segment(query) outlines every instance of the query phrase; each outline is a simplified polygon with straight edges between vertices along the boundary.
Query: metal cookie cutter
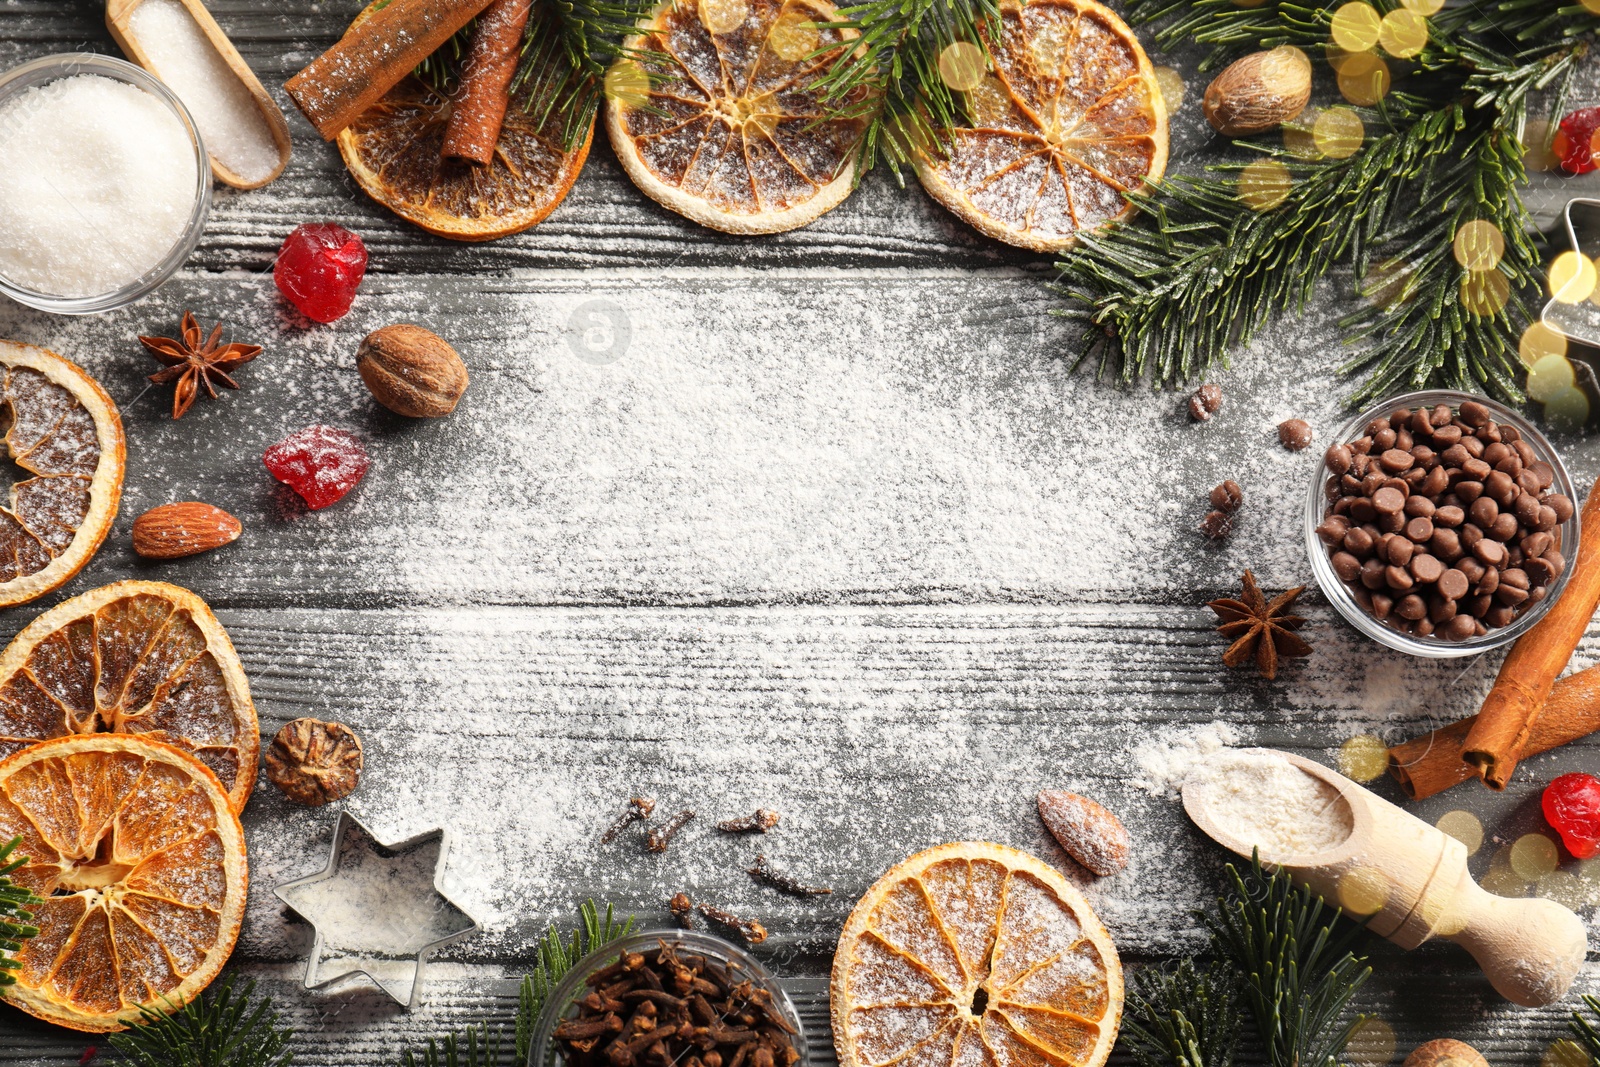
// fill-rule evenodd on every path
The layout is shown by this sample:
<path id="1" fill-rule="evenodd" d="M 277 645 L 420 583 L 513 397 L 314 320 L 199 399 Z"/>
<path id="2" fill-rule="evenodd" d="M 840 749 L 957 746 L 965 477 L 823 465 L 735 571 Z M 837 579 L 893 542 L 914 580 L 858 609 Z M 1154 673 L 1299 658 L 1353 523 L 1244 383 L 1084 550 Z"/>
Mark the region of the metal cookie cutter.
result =
<path id="1" fill-rule="evenodd" d="M 419 1007 L 426 961 L 435 951 L 478 932 L 480 925 L 440 890 L 448 846 L 445 830 L 437 828 L 393 845 L 382 844 L 364 825 L 346 812 L 339 813 L 329 860 L 323 871 L 274 887 L 275 895 L 314 927 L 315 937 L 303 982 L 307 990 L 332 991 L 362 977 L 372 982 L 409 1011 Z"/>

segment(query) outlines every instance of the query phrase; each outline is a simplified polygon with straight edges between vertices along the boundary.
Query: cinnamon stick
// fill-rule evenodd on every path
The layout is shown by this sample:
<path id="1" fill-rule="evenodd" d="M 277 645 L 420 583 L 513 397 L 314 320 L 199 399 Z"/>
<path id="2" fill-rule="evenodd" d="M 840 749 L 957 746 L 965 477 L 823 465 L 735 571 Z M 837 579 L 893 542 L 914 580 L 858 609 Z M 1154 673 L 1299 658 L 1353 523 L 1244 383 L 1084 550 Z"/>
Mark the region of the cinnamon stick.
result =
<path id="1" fill-rule="evenodd" d="M 521 43 L 531 9 L 531 0 L 493 0 L 474 25 L 468 54 L 461 68 L 460 85 L 454 96 L 441 151 L 444 158 L 460 158 L 486 165 L 492 160 L 509 102 L 511 83 L 521 58 Z"/>
<path id="2" fill-rule="evenodd" d="M 1389 771 L 1410 799 L 1425 799 L 1477 776 L 1474 768 L 1462 759 L 1462 748 L 1478 716 L 1471 716 L 1389 749 Z M 1535 756 L 1600 730 L 1600 666 L 1593 666 L 1556 682 L 1540 716 L 1534 722 L 1521 757 Z"/>
<path id="3" fill-rule="evenodd" d="M 1564 592 L 1541 621 L 1518 639 L 1504 661 L 1495 682 L 1463 744 L 1462 757 L 1491 789 L 1504 789 L 1527 744 L 1558 674 L 1563 670 L 1600 602 L 1600 499 L 1600 480 L 1586 498 L 1580 517 L 1580 542 L 1574 554 L 1571 546 L 1563 546 L 1573 570 Z"/>
<path id="4" fill-rule="evenodd" d="M 339 42 L 284 84 L 292 99 L 325 140 L 331 140 L 411 72 L 413 68 L 488 6 L 489 0 L 393 0 L 350 29 Z"/>

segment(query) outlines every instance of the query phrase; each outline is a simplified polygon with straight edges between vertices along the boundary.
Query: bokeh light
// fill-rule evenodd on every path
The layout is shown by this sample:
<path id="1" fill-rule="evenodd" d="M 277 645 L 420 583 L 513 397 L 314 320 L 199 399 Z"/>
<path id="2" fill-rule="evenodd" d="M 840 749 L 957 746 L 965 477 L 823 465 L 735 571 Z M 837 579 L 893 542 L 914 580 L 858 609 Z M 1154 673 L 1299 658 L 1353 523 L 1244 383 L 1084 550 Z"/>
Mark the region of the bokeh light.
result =
<path id="1" fill-rule="evenodd" d="M 992 75 L 986 74 L 975 88 L 967 93 L 968 116 L 976 127 L 998 125 L 1011 111 L 1010 99 L 1001 83 Z"/>
<path id="2" fill-rule="evenodd" d="M 1576 304 L 1588 299 L 1595 290 L 1598 277 L 1595 265 L 1589 258 L 1575 251 L 1561 252 L 1553 261 L 1549 269 L 1548 279 L 1550 292 L 1554 299 L 1563 303 Z"/>
<path id="3" fill-rule="evenodd" d="M 1270 50 L 1260 64 L 1259 76 L 1267 89 L 1280 95 L 1287 96 L 1292 95 L 1295 88 L 1310 78 L 1310 58 L 1299 48 L 1287 44 Z"/>
<path id="4" fill-rule="evenodd" d="M 985 74 L 985 59 L 983 51 L 978 45 L 965 41 L 956 41 L 947 46 L 939 55 L 938 67 L 941 78 L 950 89 L 957 91 L 968 91 L 977 87 Z"/>
<path id="5" fill-rule="evenodd" d="M 1337 759 L 1340 772 L 1353 781 L 1365 783 L 1375 780 L 1388 770 L 1388 750 L 1384 742 L 1375 736 L 1364 734 L 1347 739 L 1340 747 Z"/>
<path id="6" fill-rule="evenodd" d="M 1588 11 L 1593 14 L 1600 14 L 1600 0 L 1580 0 L 1581 5 Z"/>
<path id="7" fill-rule="evenodd" d="M 1505 307 L 1510 295 L 1510 281 L 1500 270 L 1470 272 L 1462 276 L 1460 287 L 1460 299 L 1465 310 L 1481 317 L 1493 317 Z"/>
<path id="8" fill-rule="evenodd" d="M 1317 115 L 1312 132 L 1315 147 L 1320 155 L 1334 159 L 1345 159 L 1356 153 L 1363 144 L 1365 135 L 1364 124 L 1358 114 L 1350 108 L 1336 106 L 1325 109 Z"/>
<path id="9" fill-rule="evenodd" d="M 1389 54 L 1397 58 L 1411 58 L 1422 52 L 1429 39 L 1428 23 L 1424 17 L 1402 6 L 1382 16 L 1377 43 Z"/>
<path id="10" fill-rule="evenodd" d="M 1529 119 L 1525 126 L 1522 138 L 1524 153 L 1524 164 L 1530 172 L 1555 170 L 1559 164 L 1558 158 L 1552 147 L 1553 132 L 1549 121 L 1544 119 Z"/>
<path id="11" fill-rule="evenodd" d="M 1575 383 L 1574 369 L 1568 358 L 1561 354 L 1551 354 L 1542 357 L 1528 368 L 1527 391 L 1531 398 L 1541 403 L 1547 403 L 1564 390 L 1573 387 Z"/>
<path id="12" fill-rule="evenodd" d="M 1176 114 L 1182 104 L 1185 93 L 1185 85 L 1181 74 L 1175 69 L 1169 66 L 1155 66 L 1154 75 L 1167 111 L 1169 115 Z"/>
<path id="13" fill-rule="evenodd" d="M 1424 17 L 1429 17 L 1441 10 L 1444 4 L 1444 0 L 1401 0 L 1402 5 L 1405 9 Z"/>
<path id="14" fill-rule="evenodd" d="M 1546 423 L 1552 431 L 1560 433 L 1574 433 L 1582 430 L 1588 421 L 1591 407 L 1587 394 L 1580 388 L 1574 385 L 1560 391 L 1545 402 L 1544 414 Z"/>
<path id="15" fill-rule="evenodd" d="M 1571 1039 L 1563 1038 L 1552 1043 L 1546 1050 L 1541 1059 L 1541 1067 L 1590 1067 L 1590 1056 L 1578 1043 Z"/>
<path id="16" fill-rule="evenodd" d="M 724 34 L 729 33 L 741 26 L 749 15 L 749 9 L 745 0 L 699 0 L 697 9 L 700 20 L 707 31 L 713 34 Z"/>
<path id="17" fill-rule="evenodd" d="M 1349 102 L 1358 106 L 1376 106 L 1390 90 L 1392 78 L 1388 64 L 1380 57 L 1366 53 L 1349 56 L 1337 76 L 1340 93 Z"/>
<path id="18" fill-rule="evenodd" d="M 637 62 L 628 58 L 623 58 L 612 65 L 604 75 L 603 90 L 608 98 L 625 107 L 642 108 L 649 102 L 649 78 L 643 67 Z"/>
<path id="19" fill-rule="evenodd" d="M 1306 118 L 1304 114 L 1296 121 L 1286 122 L 1281 125 L 1282 138 L 1286 149 L 1296 156 L 1305 159 L 1316 159 L 1320 154 L 1315 143 L 1313 126 L 1306 124 Z"/>
<path id="20" fill-rule="evenodd" d="M 1278 159 L 1264 158 L 1248 164 L 1241 170 L 1238 180 L 1238 196 L 1245 204 L 1258 211 L 1269 211 L 1281 205 L 1288 196 L 1292 186 L 1292 179 L 1287 167 Z"/>
<path id="21" fill-rule="evenodd" d="M 1567 338 L 1559 331 L 1551 328 L 1541 321 L 1537 319 L 1526 328 L 1519 342 L 1519 353 L 1524 363 L 1531 367 L 1545 357 L 1550 355 L 1565 356 L 1568 350 Z"/>
<path id="22" fill-rule="evenodd" d="M 1353 915 L 1360 916 L 1372 915 L 1381 909 L 1387 901 L 1390 893 L 1390 883 L 1382 872 L 1370 867 L 1356 867 L 1346 872 L 1338 880 L 1338 895 L 1340 906 Z"/>
<path id="23" fill-rule="evenodd" d="M 1392 1061 L 1396 1050 L 1397 1041 L 1394 1029 L 1388 1022 L 1374 1015 L 1363 1020 L 1352 1033 L 1345 1049 L 1345 1058 L 1355 1067 L 1384 1067 Z"/>
<path id="24" fill-rule="evenodd" d="M 1466 222 L 1458 228 L 1453 243 L 1453 253 L 1458 263 L 1468 271 L 1484 271 L 1491 270 L 1498 266 L 1504 254 L 1505 246 L 1504 236 L 1496 225 L 1488 220 L 1479 219 Z"/>
<path id="25" fill-rule="evenodd" d="M 1470 812 L 1458 809 L 1444 814 L 1435 824 L 1439 830 L 1461 842 L 1466 848 L 1469 855 L 1476 853 L 1482 844 L 1484 836 L 1483 825 L 1477 816 Z"/>
<path id="26" fill-rule="evenodd" d="M 768 47 L 780 58 L 791 62 L 803 59 L 817 48 L 820 42 L 820 32 L 812 19 L 798 11 L 790 10 L 779 17 L 774 23 L 768 38 Z"/>
<path id="27" fill-rule="evenodd" d="M 1530 833 L 1522 836 L 1511 846 L 1509 864 L 1515 873 L 1529 882 L 1535 882 L 1556 869 L 1559 862 L 1559 854 L 1556 843 L 1542 833 Z"/>
<path id="28" fill-rule="evenodd" d="M 1360 0 L 1353 0 L 1337 8 L 1331 19 L 1331 32 L 1334 43 L 1348 52 L 1361 52 L 1370 49 L 1378 43 L 1382 18 L 1373 6 Z"/>

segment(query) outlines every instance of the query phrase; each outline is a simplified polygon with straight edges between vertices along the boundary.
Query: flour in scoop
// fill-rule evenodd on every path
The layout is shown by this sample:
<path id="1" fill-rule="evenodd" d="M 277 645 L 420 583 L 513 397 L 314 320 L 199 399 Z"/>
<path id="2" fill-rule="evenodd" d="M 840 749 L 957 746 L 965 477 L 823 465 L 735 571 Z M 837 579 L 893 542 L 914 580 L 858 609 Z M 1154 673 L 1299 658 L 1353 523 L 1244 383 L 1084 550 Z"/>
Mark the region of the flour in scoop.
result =
<path id="1" fill-rule="evenodd" d="M 162 262 L 186 234 L 195 205 L 199 177 L 195 150 L 187 127 L 162 100 L 134 85 L 97 75 L 79 74 L 26 89 L 0 106 L 0 149 L 6 162 L 0 175 L 0 275 L 25 288 L 60 297 L 90 297 L 110 293 L 137 280 Z"/>
<path id="2" fill-rule="evenodd" d="M 236 72 L 229 66 L 192 15 L 179 0 L 144 0 L 129 16 L 128 29 L 156 74 L 184 103 L 199 129 L 209 155 L 247 184 L 265 181 L 278 166 L 279 152 L 271 130 L 258 105 Z"/>
<path id="3" fill-rule="evenodd" d="M 1277 754 L 1226 749 L 1195 769 L 1185 786 L 1203 786 L 1202 805 L 1217 829 L 1249 847 L 1257 847 L 1264 859 L 1283 860 L 1320 854 L 1343 843 L 1353 831 L 1353 817 L 1348 804 L 1336 789 Z"/>

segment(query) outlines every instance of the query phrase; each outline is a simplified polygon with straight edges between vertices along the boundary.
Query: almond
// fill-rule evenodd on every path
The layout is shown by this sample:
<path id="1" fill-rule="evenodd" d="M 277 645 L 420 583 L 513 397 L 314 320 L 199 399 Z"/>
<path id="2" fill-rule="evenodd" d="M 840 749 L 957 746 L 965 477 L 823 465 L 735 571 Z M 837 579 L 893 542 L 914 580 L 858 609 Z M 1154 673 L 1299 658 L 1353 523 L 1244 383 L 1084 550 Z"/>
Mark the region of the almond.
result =
<path id="1" fill-rule="evenodd" d="M 452 413 L 467 387 L 469 379 L 466 366 L 454 349 L 438 335 L 416 325 L 396 324 L 373 331 L 360 344 L 357 356 L 357 370 L 377 402 L 395 413 L 412 418 L 436 418 Z"/>
<path id="2" fill-rule="evenodd" d="M 155 559 L 180 558 L 216 549 L 232 542 L 240 536 L 242 527 L 238 519 L 226 511 L 209 504 L 191 501 L 167 504 L 147 510 L 134 521 L 132 533 L 133 548 L 140 557 Z"/>
<path id="3" fill-rule="evenodd" d="M 1204 96 L 1202 108 L 1208 122 L 1220 133 L 1231 137 L 1262 132 L 1295 118 L 1303 111 L 1311 95 L 1311 65 L 1305 54 L 1291 45 L 1244 56 L 1222 71 L 1209 85 Z"/>
<path id="4" fill-rule="evenodd" d="M 1066 790 L 1044 790 L 1037 795 L 1038 810 L 1045 826 L 1069 855 L 1097 876 L 1108 876 L 1124 868 L 1129 860 L 1130 840 L 1126 829 L 1115 815 L 1097 802 Z"/>

